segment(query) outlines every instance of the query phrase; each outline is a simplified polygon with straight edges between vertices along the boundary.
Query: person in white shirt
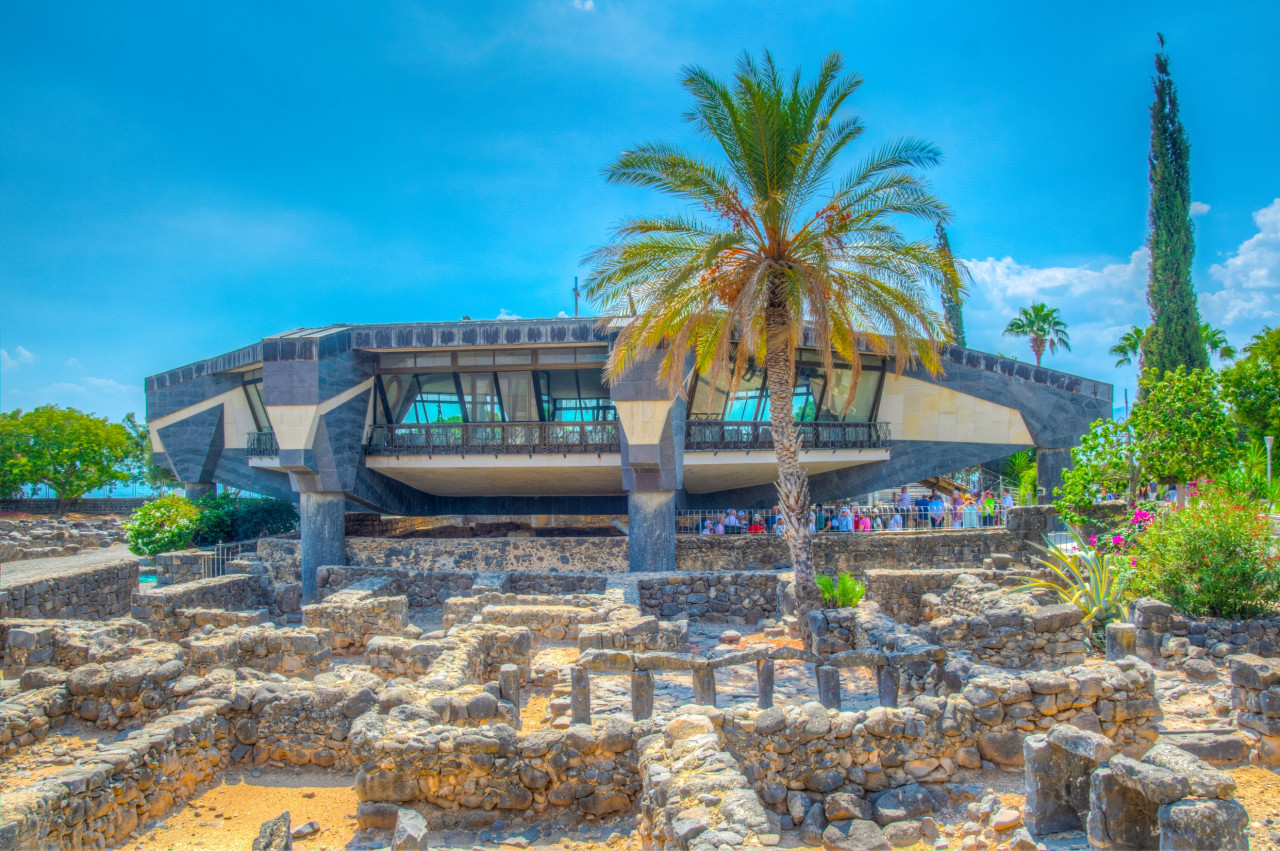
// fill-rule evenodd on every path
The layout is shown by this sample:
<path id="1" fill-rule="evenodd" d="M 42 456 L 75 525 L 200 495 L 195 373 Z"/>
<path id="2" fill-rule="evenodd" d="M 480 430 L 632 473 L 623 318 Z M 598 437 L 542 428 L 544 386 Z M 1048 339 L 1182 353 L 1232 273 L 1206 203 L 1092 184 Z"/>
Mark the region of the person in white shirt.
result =
<path id="1" fill-rule="evenodd" d="M 903 529 L 903 515 L 900 513 L 894 513 L 889 522 L 889 530 L 894 531 Z"/>
<path id="2" fill-rule="evenodd" d="M 1006 509 L 1015 507 L 1015 499 L 1009 490 L 1005 488 L 1002 502 L 1002 506 Z"/>
<path id="3" fill-rule="evenodd" d="M 700 534 L 705 535 L 709 535 L 714 534 L 714 526 L 712 520 L 709 519 L 705 521 L 704 526 Z"/>
<path id="4" fill-rule="evenodd" d="M 784 534 L 785 520 L 781 515 L 779 515 L 774 526 L 774 533 L 780 536 Z"/>

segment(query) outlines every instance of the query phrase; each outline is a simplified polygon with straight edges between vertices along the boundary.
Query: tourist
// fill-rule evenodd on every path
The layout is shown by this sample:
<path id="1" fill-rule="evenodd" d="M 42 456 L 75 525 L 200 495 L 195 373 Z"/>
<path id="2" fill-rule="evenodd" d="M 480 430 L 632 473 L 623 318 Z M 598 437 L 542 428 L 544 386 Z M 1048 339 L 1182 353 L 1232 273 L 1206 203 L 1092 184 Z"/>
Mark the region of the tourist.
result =
<path id="1" fill-rule="evenodd" d="M 824 509 L 823 504 L 819 502 L 815 507 L 815 531 L 819 532 L 828 530 L 831 526 L 827 515 Z"/>
<path id="2" fill-rule="evenodd" d="M 1015 499 L 1010 490 L 1006 488 L 1003 493 L 1002 506 L 1006 511 L 1011 508 L 1015 507 L 1016 503 Z"/>
<path id="3" fill-rule="evenodd" d="M 945 521 L 945 504 L 939 492 L 935 490 L 931 493 L 929 504 L 929 516 L 931 528 L 943 528 Z"/>
<path id="4" fill-rule="evenodd" d="M 895 511 L 889 519 L 889 531 L 899 531 L 903 529 L 903 514 L 899 512 Z"/>
<path id="5" fill-rule="evenodd" d="M 976 501 L 972 495 L 965 495 L 962 510 L 962 517 L 961 528 L 978 528 L 980 523 L 980 516 L 978 506 Z"/>
<path id="6" fill-rule="evenodd" d="M 843 507 L 840 511 L 834 525 L 835 531 L 846 532 L 850 532 L 854 531 L 854 522 L 850 511 L 848 507 Z"/>
<path id="7" fill-rule="evenodd" d="M 707 519 L 705 522 L 700 534 L 705 535 L 715 534 L 714 525 L 712 519 Z"/>
<path id="8" fill-rule="evenodd" d="M 897 511 L 902 517 L 904 523 L 909 517 L 912 506 L 912 502 L 906 485 L 903 485 L 895 498 L 895 507 Z"/>
<path id="9" fill-rule="evenodd" d="M 868 532 L 872 531 L 872 522 L 870 518 L 867 514 L 862 514 L 857 522 L 857 528 L 859 532 Z"/>
<path id="10" fill-rule="evenodd" d="M 724 530 L 724 534 L 737 534 L 741 533 L 741 526 L 734 511 L 731 509 L 726 512 L 722 522 Z"/>
<path id="11" fill-rule="evenodd" d="M 996 514 L 997 502 L 992 491 L 986 490 L 981 504 L 982 518 L 982 526 L 987 527 L 994 526 L 996 521 Z"/>
<path id="12" fill-rule="evenodd" d="M 713 534 L 720 535 L 725 535 L 725 528 L 723 520 L 717 520 L 716 525 L 715 523 Z"/>
<path id="13" fill-rule="evenodd" d="M 949 516 L 951 528 L 961 528 L 961 513 L 963 505 L 963 500 L 961 492 L 957 490 L 953 492 L 950 504 L 950 511 Z"/>
<path id="14" fill-rule="evenodd" d="M 762 519 L 758 514 L 752 518 L 752 522 L 748 527 L 748 534 L 760 534 L 764 532 L 765 528 Z"/>
<path id="15" fill-rule="evenodd" d="M 885 527 L 881 512 L 877 506 L 871 521 L 871 531 L 883 531 Z"/>
<path id="16" fill-rule="evenodd" d="M 785 529 L 785 519 L 779 514 L 776 518 L 773 530 L 774 535 L 783 536 Z"/>
<path id="17" fill-rule="evenodd" d="M 1159 488 L 1158 483 L 1153 480 L 1149 483 L 1147 491 L 1147 496 L 1150 501 L 1157 501 L 1159 498 Z"/>
<path id="18" fill-rule="evenodd" d="M 927 495 L 923 495 L 914 501 L 915 513 L 915 528 L 920 529 L 928 528 L 929 522 L 929 513 L 931 500 Z"/>

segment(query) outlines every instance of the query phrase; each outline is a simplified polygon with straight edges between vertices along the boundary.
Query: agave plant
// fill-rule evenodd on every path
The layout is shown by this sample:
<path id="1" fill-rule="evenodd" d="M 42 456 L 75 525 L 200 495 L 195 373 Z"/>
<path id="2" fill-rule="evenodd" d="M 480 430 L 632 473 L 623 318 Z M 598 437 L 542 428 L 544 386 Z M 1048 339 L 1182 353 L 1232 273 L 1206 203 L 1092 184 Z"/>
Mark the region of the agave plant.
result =
<path id="1" fill-rule="evenodd" d="M 1083 613 L 1083 622 L 1092 629 L 1108 623 L 1122 616 L 1124 595 L 1127 583 L 1120 573 L 1115 553 L 1100 554 L 1083 540 L 1078 529 L 1072 526 L 1071 531 L 1077 548 L 1070 550 L 1051 542 L 1042 549 L 1046 557 L 1036 559 L 1053 573 L 1056 578 L 1030 580 L 1016 590 L 1052 589 L 1064 603 L 1076 605 Z"/>

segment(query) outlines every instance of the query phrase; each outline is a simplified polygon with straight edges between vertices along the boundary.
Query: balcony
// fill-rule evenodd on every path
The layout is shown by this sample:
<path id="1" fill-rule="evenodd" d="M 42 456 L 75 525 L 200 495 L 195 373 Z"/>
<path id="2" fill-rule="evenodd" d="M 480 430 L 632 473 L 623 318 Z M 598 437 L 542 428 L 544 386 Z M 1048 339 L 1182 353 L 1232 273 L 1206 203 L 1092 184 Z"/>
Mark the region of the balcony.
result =
<path id="1" fill-rule="evenodd" d="M 279 447 L 274 431 L 250 432 L 247 437 L 247 457 L 275 457 L 279 455 Z"/>
<path id="2" fill-rule="evenodd" d="M 774 446 L 770 422 L 764 421 L 731 421 L 690 419 L 686 425 L 685 452 L 772 450 Z M 882 422 L 845 423 L 841 422 L 801 422 L 795 424 L 801 436 L 802 446 L 805 450 L 825 449 L 879 449 L 884 447 L 890 438 L 889 424 Z"/>
<path id="3" fill-rule="evenodd" d="M 446 423 L 383 425 L 373 426 L 365 450 L 366 455 L 375 456 L 399 455 L 550 454 L 620 453 L 620 435 L 617 421 L 595 422 L 477 423 Z"/>

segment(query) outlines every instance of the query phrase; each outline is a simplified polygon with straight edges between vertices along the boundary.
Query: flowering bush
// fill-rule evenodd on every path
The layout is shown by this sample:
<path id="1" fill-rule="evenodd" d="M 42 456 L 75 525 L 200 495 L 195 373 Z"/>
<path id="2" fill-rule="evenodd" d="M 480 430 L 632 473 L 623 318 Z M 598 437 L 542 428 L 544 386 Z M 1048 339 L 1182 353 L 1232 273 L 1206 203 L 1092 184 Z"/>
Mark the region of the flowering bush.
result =
<path id="1" fill-rule="evenodd" d="M 150 556 L 190 547 L 200 519 L 199 509 L 183 496 L 169 495 L 148 502 L 136 510 L 124 525 L 130 550 L 137 555 Z"/>
<path id="2" fill-rule="evenodd" d="M 1140 524 L 1144 526 L 1130 557 L 1131 590 L 1136 594 L 1158 597 L 1188 615 L 1233 618 L 1249 617 L 1262 613 L 1280 599 L 1280 558 L 1269 520 L 1260 514 L 1258 505 L 1245 496 L 1211 486 L 1181 509 L 1164 511 Z"/>

